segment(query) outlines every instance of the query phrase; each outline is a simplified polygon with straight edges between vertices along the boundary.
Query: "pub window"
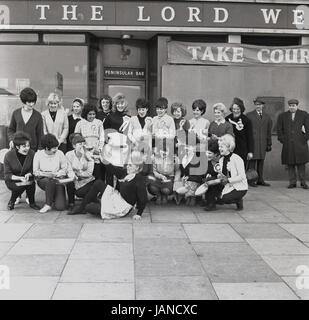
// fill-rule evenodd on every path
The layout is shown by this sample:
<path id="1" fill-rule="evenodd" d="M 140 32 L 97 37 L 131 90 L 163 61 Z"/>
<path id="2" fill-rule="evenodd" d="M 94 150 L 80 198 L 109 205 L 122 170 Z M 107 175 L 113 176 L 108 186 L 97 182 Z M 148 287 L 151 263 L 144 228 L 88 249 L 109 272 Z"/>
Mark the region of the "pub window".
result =
<path id="1" fill-rule="evenodd" d="M 246 44 L 253 45 L 274 46 L 296 46 L 301 44 L 301 37 L 299 36 L 269 36 L 243 35 L 245 36 L 241 36 L 241 43 Z"/>
<path id="2" fill-rule="evenodd" d="M 34 33 L 0 33 L 0 42 L 38 42 L 39 38 L 38 34 Z"/>
<path id="3" fill-rule="evenodd" d="M 86 39 L 85 35 L 83 34 L 44 34 L 43 37 L 43 42 L 48 43 L 85 43 Z"/>

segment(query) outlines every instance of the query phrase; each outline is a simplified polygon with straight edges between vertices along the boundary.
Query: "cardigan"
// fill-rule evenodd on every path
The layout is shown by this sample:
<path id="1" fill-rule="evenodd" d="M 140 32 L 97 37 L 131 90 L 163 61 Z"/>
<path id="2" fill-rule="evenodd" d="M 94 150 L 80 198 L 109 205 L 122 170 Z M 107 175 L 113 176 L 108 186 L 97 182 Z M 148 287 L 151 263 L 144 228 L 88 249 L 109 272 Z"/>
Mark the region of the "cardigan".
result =
<path id="1" fill-rule="evenodd" d="M 142 138 L 144 142 L 144 143 L 148 143 L 150 147 L 151 146 L 152 134 L 152 118 L 148 117 L 145 117 L 145 124 L 143 128 L 141 126 L 138 116 L 132 116 L 130 119 L 128 133 L 128 138 L 132 143 L 137 142 L 141 142 Z"/>
<path id="2" fill-rule="evenodd" d="M 103 126 L 104 126 L 104 129 L 113 129 L 117 131 L 117 132 L 121 132 L 119 130 L 124 121 L 124 117 L 130 117 L 124 112 L 120 112 L 117 110 L 113 112 L 110 112 L 106 118 L 105 118 Z M 121 133 L 123 133 L 122 131 Z"/>
<path id="3" fill-rule="evenodd" d="M 13 149 L 7 152 L 4 158 L 4 177 L 5 181 L 12 181 L 12 175 L 20 176 L 24 176 L 28 173 L 32 173 L 33 171 L 33 160 L 35 153 L 34 151 L 30 149 L 26 157 L 23 165 L 22 166 L 19 160 L 18 161 L 17 149 Z"/>
<path id="4" fill-rule="evenodd" d="M 227 164 L 227 169 L 230 174 L 230 177 L 228 178 L 228 182 L 224 187 L 223 192 L 222 190 L 222 195 L 226 194 L 234 190 L 234 189 L 238 191 L 243 190 L 248 190 L 248 186 L 245 169 L 244 162 L 240 156 L 236 154 L 233 153 L 230 158 L 230 160 Z M 220 167 L 222 173 L 223 165 L 223 158 L 225 157 L 221 157 L 219 160 Z"/>
<path id="5" fill-rule="evenodd" d="M 208 135 L 209 136 L 211 137 L 212 134 L 217 135 L 215 136 L 220 137 L 226 134 L 229 134 L 234 136 L 232 124 L 224 120 L 224 123 L 220 123 L 218 126 L 218 123 L 214 121 L 211 122 L 209 126 Z"/>
<path id="6" fill-rule="evenodd" d="M 50 114 L 49 109 L 46 110 L 42 112 L 42 113 L 44 133 L 45 134 L 49 133 L 54 135 L 57 139 L 59 142 L 59 144 L 64 143 L 66 143 L 66 139 L 68 135 L 69 126 L 68 119 L 66 112 L 62 109 L 58 109 L 56 115 L 55 120 L 54 122 Z"/>
<path id="7" fill-rule="evenodd" d="M 146 206 L 148 200 L 146 186 L 146 178 L 139 173 L 135 175 L 135 176 L 132 180 L 123 182 L 119 182 L 120 189 L 120 193 L 123 198 L 125 201 L 133 206 L 136 204 L 137 211 L 136 215 L 142 215 L 143 212 Z"/>
<path id="8" fill-rule="evenodd" d="M 166 114 L 165 113 L 162 117 L 156 116 L 153 118 L 153 122 L 152 133 L 155 137 L 160 139 L 165 138 L 170 139 L 174 139 L 176 134 L 176 131 L 174 119 L 170 116 Z"/>
<path id="9" fill-rule="evenodd" d="M 31 139 L 30 142 L 30 146 L 32 150 L 36 151 L 41 148 L 41 138 L 43 135 L 43 120 L 41 114 L 37 110 L 33 109 L 32 115 L 29 119 L 25 125 L 21 112 L 22 108 L 19 108 L 14 111 L 11 118 L 10 124 L 8 128 L 8 135 L 9 141 L 12 141 L 15 133 L 18 131 L 22 131 L 28 133 Z"/>

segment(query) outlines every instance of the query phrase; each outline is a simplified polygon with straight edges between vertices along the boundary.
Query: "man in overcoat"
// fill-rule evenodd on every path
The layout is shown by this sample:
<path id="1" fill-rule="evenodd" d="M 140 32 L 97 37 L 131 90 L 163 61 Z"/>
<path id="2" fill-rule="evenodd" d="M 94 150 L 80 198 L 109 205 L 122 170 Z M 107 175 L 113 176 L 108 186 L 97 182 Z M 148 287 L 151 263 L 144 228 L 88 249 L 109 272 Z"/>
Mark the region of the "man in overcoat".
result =
<path id="1" fill-rule="evenodd" d="M 265 112 L 264 107 L 265 103 L 261 98 L 257 98 L 253 101 L 256 109 L 247 114 L 247 117 L 251 120 L 252 126 L 254 146 L 253 153 L 253 157 L 249 163 L 249 167 L 257 170 L 258 175 L 258 179 L 256 183 L 249 184 L 254 187 L 258 185 L 265 186 L 270 186 L 270 184 L 264 181 L 263 174 L 264 163 L 266 152 L 271 151 L 272 145 L 271 131 L 272 129 L 272 121 L 269 115 Z"/>
<path id="2" fill-rule="evenodd" d="M 295 188 L 297 183 L 296 170 L 296 166 L 302 188 L 308 189 L 305 178 L 305 165 L 309 160 L 308 146 L 307 142 L 309 138 L 309 117 L 308 112 L 298 109 L 299 101 L 295 99 L 288 100 L 289 110 L 279 115 L 277 125 L 278 140 L 283 144 L 281 156 L 282 164 L 288 166 L 289 180 L 289 184 L 288 188 Z"/>

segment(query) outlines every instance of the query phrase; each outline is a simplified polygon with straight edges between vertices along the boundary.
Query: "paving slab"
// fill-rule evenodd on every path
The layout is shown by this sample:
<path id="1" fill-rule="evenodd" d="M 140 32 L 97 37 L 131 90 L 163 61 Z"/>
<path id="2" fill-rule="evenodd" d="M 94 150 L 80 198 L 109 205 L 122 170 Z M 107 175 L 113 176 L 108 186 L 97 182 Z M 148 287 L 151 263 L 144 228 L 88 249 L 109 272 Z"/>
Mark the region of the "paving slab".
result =
<path id="1" fill-rule="evenodd" d="M 95 260 L 116 259 L 122 259 L 133 260 L 133 249 L 131 243 L 124 243 L 102 242 L 77 242 L 74 247 L 69 258 L 74 259 L 86 259 Z"/>
<path id="2" fill-rule="evenodd" d="M 130 214 L 124 217 L 115 219 L 106 219 L 105 218 L 104 223 L 109 224 L 118 224 L 124 223 L 128 224 L 128 223 L 136 225 L 141 224 L 147 224 L 151 223 L 151 219 L 150 208 L 148 213 L 144 211 L 142 215 L 142 219 L 140 220 L 133 220 L 133 215 L 135 214 L 131 212 Z"/>
<path id="3" fill-rule="evenodd" d="M 289 277 L 282 277 L 282 278 L 286 284 L 290 287 L 299 298 L 303 300 L 309 300 L 309 276 L 304 277 L 301 279 L 297 277 L 291 277 L 293 276 Z"/>
<path id="4" fill-rule="evenodd" d="M 42 214 L 38 213 L 40 212 L 30 213 L 16 213 L 6 222 L 10 224 L 35 223 L 54 223 L 58 217 L 60 213 L 61 212 L 53 211 Z"/>
<path id="5" fill-rule="evenodd" d="M 65 239 L 73 239 L 77 238 L 78 235 L 81 230 L 82 226 L 82 224 L 34 224 L 28 231 L 24 236 L 23 238 L 42 239 L 46 238 L 51 239 L 58 239 L 56 238 Z"/>
<path id="6" fill-rule="evenodd" d="M 101 217 L 90 214 L 70 215 L 67 214 L 67 211 L 60 213 L 55 222 L 57 224 L 70 224 L 74 223 L 81 224 L 100 224 L 104 223 L 104 221 Z"/>
<path id="7" fill-rule="evenodd" d="M 103 242 L 132 242 L 132 224 L 85 224 L 82 229 L 78 238 L 78 241 L 98 242 L 102 241 Z"/>
<path id="8" fill-rule="evenodd" d="M 10 290 L 0 290 L 0 300 L 47 300 L 51 298 L 56 287 L 58 281 L 58 277 L 10 277 Z"/>
<path id="9" fill-rule="evenodd" d="M 298 298 L 290 288 L 284 283 L 213 283 L 214 288 L 219 299 L 226 300 L 297 300 Z"/>
<path id="10" fill-rule="evenodd" d="M 304 242 L 308 242 L 309 240 L 309 224 L 280 224 L 280 226 L 286 230 L 291 234 L 293 235 L 301 241 Z"/>
<path id="11" fill-rule="evenodd" d="M 187 236 L 181 224 L 167 224 L 153 223 L 148 225 L 144 225 L 138 224 L 134 225 L 133 230 L 134 238 L 143 239 L 147 239 L 154 238 L 161 239 L 165 238 L 167 239 L 171 238 L 180 239 L 187 238 Z"/>
<path id="12" fill-rule="evenodd" d="M 133 283 L 59 283 L 57 287 L 53 296 L 53 300 L 135 300 L 135 287 Z"/>
<path id="13" fill-rule="evenodd" d="M 198 223 L 198 220 L 196 216 L 189 207 L 186 207 L 177 206 L 173 207 L 166 207 L 156 208 L 150 207 L 151 212 L 152 222 L 178 223 Z"/>
<path id="14" fill-rule="evenodd" d="M 219 255 L 214 256 L 208 255 L 201 258 L 201 262 L 208 276 L 212 282 L 232 283 L 236 282 L 240 283 L 253 282 L 280 282 L 281 280 L 279 276 L 257 255 L 236 255 L 226 254 L 228 255 L 217 256 Z"/>
<path id="15" fill-rule="evenodd" d="M 196 255 L 188 239 L 158 239 L 155 238 L 151 239 L 135 239 L 134 244 L 134 257 L 154 256 L 158 257 L 159 256 L 186 256 L 189 258 Z"/>
<path id="16" fill-rule="evenodd" d="M 245 210 L 240 213 L 241 217 L 249 223 L 288 223 L 292 221 L 289 218 L 275 210 L 261 211 L 256 211 L 254 212 L 249 210 Z"/>
<path id="17" fill-rule="evenodd" d="M 287 255 L 285 256 L 281 255 L 279 256 L 261 256 L 264 260 L 275 272 L 281 276 L 296 276 L 297 274 L 297 268 L 300 266 L 308 266 L 308 277 L 309 275 L 309 255 Z"/>
<path id="18" fill-rule="evenodd" d="M 5 265 L 9 267 L 11 276 L 36 276 L 40 277 L 51 276 L 60 276 L 69 255 L 8 255 L 0 260 L 0 265 Z"/>
<path id="19" fill-rule="evenodd" d="M 246 222 L 238 213 L 234 212 L 226 212 L 219 210 L 217 210 L 213 212 L 205 212 L 207 211 L 200 212 L 196 212 L 196 215 L 200 223 L 206 223 L 204 224 L 213 223 L 227 223 L 225 224 L 234 223 L 246 223 Z"/>
<path id="20" fill-rule="evenodd" d="M 15 242 L 0 242 L 0 258 L 1 258 L 14 246 Z"/>
<path id="21" fill-rule="evenodd" d="M 139 300 L 216 300 L 217 297 L 213 288 L 210 282 L 206 276 L 183 276 L 179 277 L 175 276 L 169 277 L 136 277 L 136 299 Z"/>
<path id="22" fill-rule="evenodd" d="M 278 210 L 283 213 L 292 213 L 307 212 L 307 205 L 303 204 L 298 201 L 294 201 L 290 199 L 290 201 L 273 201 L 271 204 L 272 207 Z M 307 194 L 306 197 L 308 196 Z"/>
<path id="23" fill-rule="evenodd" d="M 19 240 L 27 231 L 31 226 L 32 225 L 28 223 L 24 224 L 25 223 L 17 224 L 10 224 L 6 223 L 4 224 L 0 224 L 0 242 L 15 242 Z"/>
<path id="24" fill-rule="evenodd" d="M 75 239 L 21 239 L 8 253 L 8 255 L 63 255 L 70 254 L 71 251 L 75 242 Z"/>
<path id="25" fill-rule="evenodd" d="M 306 212 L 308 211 L 307 208 L 305 212 L 284 212 L 284 214 L 291 222 L 298 223 L 309 223 L 309 214 Z"/>
<path id="26" fill-rule="evenodd" d="M 251 247 L 255 250 L 261 255 L 309 255 L 309 248 L 304 245 L 296 239 L 247 239 L 247 241 Z"/>
<path id="27" fill-rule="evenodd" d="M 126 282 L 134 283 L 134 265 L 133 260 L 126 260 L 122 259 L 112 260 L 97 260 L 75 259 L 69 259 L 66 265 L 61 278 L 60 282 Z"/>
<path id="28" fill-rule="evenodd" d="M 243 242 L 244 240 L 232 229 L 230 225 L 226 224 L 185 224 L 184 227 L 185 231 L 192 242 Z"/>
<path id="29" fill-rule="evenodd" d="M 196 256 L 153 256 L 149 256 L 139 257 L 135 257 L 135 277 L 142 276 L 150 277 L 157 276 L 197 276 L 206 275 L 199 260 Z"/>
<path id="30" fill-rule="evenodd" d="M 202 242 L 200 243 L 193 243 L 192 245 L 198 257 L 207 259 L 205 258 L 217 259 L 223 256 L 229 255 L 238 256 L 258 256 L 255 250 L 254 250 L 246 243 L 228 243 Z"/>
<path id="31" fill-rule="evenodd" d="M 270 239 L 273 238 L 293 238 L 293 236 L 276 224 L 272 224 L 268 223 L 261 224 L 255 223 L 256 224 L 247 223 L 245 224 L 233 224 L 231 225 L 236 232 L 242 237 L 246 239 L 249 238 L 257 239 L 264 238 Z"/>
<path id="32" fill-rule="evenodd" d="M 0 211 L 0 223 L 4 223 L 10 219 L 13 215 L 14 214 L 6 211 Z"/>

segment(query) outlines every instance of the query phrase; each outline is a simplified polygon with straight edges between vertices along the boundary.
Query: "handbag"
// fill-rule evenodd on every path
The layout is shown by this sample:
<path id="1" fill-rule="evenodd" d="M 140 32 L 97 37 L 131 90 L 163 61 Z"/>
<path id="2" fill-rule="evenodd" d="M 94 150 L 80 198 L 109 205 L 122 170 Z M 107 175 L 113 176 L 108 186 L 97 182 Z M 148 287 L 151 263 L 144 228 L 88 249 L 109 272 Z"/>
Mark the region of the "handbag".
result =
<path id="1" fill-rule="evenodd" d="M 246 176 L 248 183 L 255 183 L 258 179 L 258 174 L 256 170 L 252 168 L 248 168 L 249 161 L 246 166 Z"/>

